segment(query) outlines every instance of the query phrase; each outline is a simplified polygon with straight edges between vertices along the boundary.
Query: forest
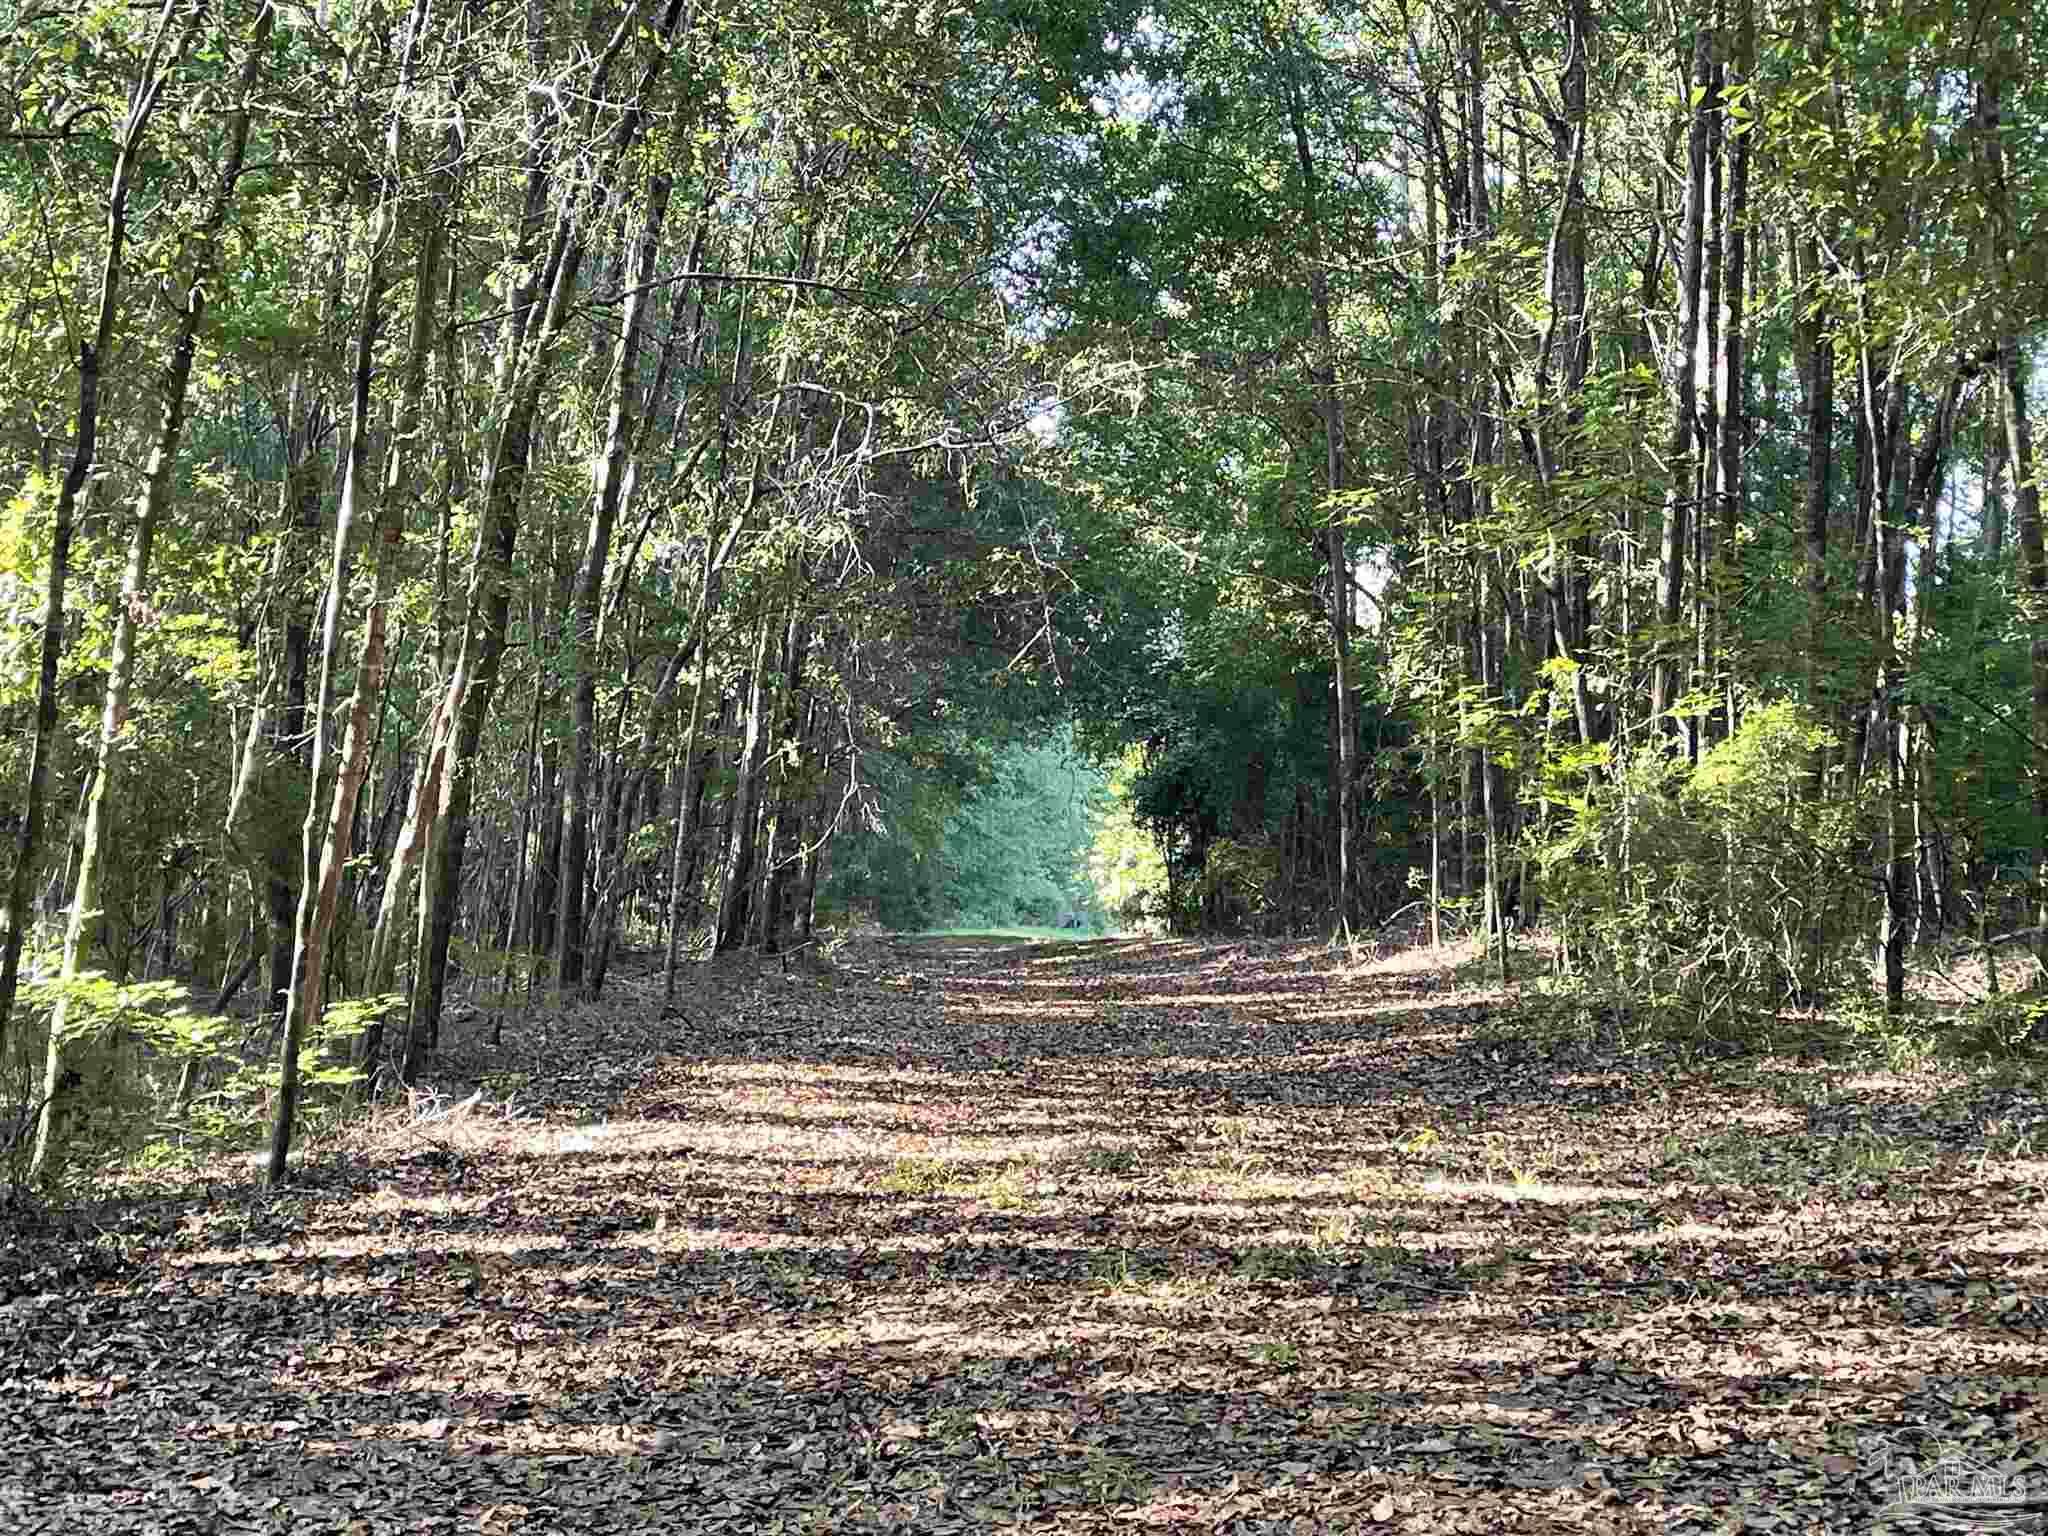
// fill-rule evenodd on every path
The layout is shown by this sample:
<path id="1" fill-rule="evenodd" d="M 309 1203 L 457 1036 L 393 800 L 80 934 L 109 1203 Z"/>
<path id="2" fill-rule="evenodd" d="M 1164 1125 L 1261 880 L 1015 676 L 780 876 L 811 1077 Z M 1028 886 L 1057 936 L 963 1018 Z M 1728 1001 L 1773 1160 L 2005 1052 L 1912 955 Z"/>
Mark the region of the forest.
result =
<path id="1" fill-rule="evenodd" d="M 1901 1016 L 1910 959 L 2035 974 L 2047 947 L 2048 585 L 2029 412 L 2030 347 L 2044 312 L 2035 23 L 1997 5 L 1603 10 L 1341 6 L 653 7 L 25 7 L 6 26 L 7 503 L 0 527 L 8 890 L 0 972 L 0 1062 L 39 1169 L 58 1170 L 95 1104 L 218 1089 L 219 1018 L 266 1015 L 279 1174 L 303 1082 L 415 1080 L 455 996 L 600 995 L 621 946 L 678 956 L 811 945 L 822 912 L 917 928 L 940 916 L 1355 935 L 1419 912 L 1431 933 L 1547 931 L 1556 973 L 1724 1028 L 1868 990 Z M 1036 752 L 1072 763 L 1068 803 L 1006 813 L 1035 831 L 971 858 L 1004 890 L 961 891 L 944 833 Z M 1111 770 L 1153 871 L 1109 913 L 1077 862 Z M 157 1019 L 154 1079 L 109 1045 L 129 1013 Z M 1969 1027 L 2011 1045 L 2036 1034 L 2032 1005 L 2006 1000 Z M 162 980 L 210 995 L 164 1022 Z"/>
<path id="2" fill-rule="evenodd" d="M 1799 1198 L 1878 1199 L 1858 1180 L 1972 1175 L 1990 1252 L 2040 1188 L 2037 1066 L 2048 1023 L 2048 560 L 2032 409 L 2048 300 L 2048 21 L 2012 0 L 817 0 L 0 0 L 0 1181 L 20 1203 L 251 1151 L 238 1241 L 391 1157 L 349 1136 L 427 1136 L 436 1162 L 392 1177 L 459 1181 L 486 1111 L 550 1082 L 541 1117 L 726 1117 L 714 1159 L 761 1089 L 716 1076 L 751 1060 L 844 1074 L 932 1061 L 948 1086 L 903 1136 L 966 1135 L 990 1111 L 957 1068 L 1059 1116 L 1134 1072 L 1190 1115 L 1127 1147 L 1095 1121 L 1051 1161 L 966 1175 L 939 1141 L 876 1144 L 885 1196 L 1006 1212 L 1096 1180 L 1106 1223 L 1169 1152 L 1281 1178 L 1283 1141 L 1361 1135 L 1411 1174 L 1537 1196 L 1555 1125 L 1453 1135 L 1446 1105 L 1627 1080 L 1671 1110 L 1673 1072 L 1776 1061 L 1797 1108 L 1740 1112 L 1660 1166 L 1673 1189 L 1764 1177 L 1739 1127 L 1791 1112 L 1828 1131 Z M 1481 1292 L 1351 1215 L 1224 1264 L 1307 1296 L 1339 1249 L 1421 1310 Z M 1066 1515 L 1167 1496 L 1156 1456 L 1097 1443 Z M 1178 1263 L 1131 1238 L 1082 1265 L 1115 1298 Z M 2037 1242 L 1987 1295 L 2001 1327 L 2040 1308 Z M 1919 1084 L 1845 1143 L 1849 1074 Z M 24 1308 L 98 1272 L 74 1251 L 52 1271 L 22 1259 Z M 1007 946 L 889 936 L 1022 926 L 1074 939 Z M 1421 1504 L 1377 1482 L 1355 1487 L 1359 1519 L 1397 1524 Z M 1679 1442 L 1704 1457 L 1741 1444 L 1701 1401 Z M 1523 1233 L 1480 1277 L 1506 1291 L 1544 1262 Z M 1220 1071 L 1223 1034 L 1250 1053 L 1214 1096 L 1169 1046 Z M 1332 1021 L 1355 1015 L 1387 1051 L 1382 1086 Z M 512 1283 L 479 1246 L 448 1295 Z M 1434 1019 L 1467 1044 L 1440 1063 L 1406 1026 Z M 1571 1189 L 1635 1187 L 1596 1151 Z M 850 1287 L 836 1269 L 748 1285 Z M 1277 1338 L 1261 1362 L 1286 1374 L 1306 1345 Z"/>

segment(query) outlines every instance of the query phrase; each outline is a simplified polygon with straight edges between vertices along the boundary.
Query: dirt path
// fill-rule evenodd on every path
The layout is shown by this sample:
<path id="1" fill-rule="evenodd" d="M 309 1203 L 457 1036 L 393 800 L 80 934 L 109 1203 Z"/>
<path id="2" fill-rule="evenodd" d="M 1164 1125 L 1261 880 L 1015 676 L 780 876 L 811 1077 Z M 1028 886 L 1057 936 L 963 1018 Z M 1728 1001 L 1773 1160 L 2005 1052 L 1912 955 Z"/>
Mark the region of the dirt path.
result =
<path id="1" fill-rule="evenodd" d="M 1506 1021 L 1501 1001 L 1413 963 L 1346 977 L 1320 947 L 1117 941 L 1043 946 L 967 940 L 869 945 L 834 970 L 726 974 L 668 1020 L 648 995 L 525 1029 L 511 1050 L 460 1054 L 482 1080 L 318 1155 L 289 1195 L 226 1186 L 160 1220 L 161 1236 L 0 1263 L 0 1529 L 11 1531 L 991 1530 L 1788 1531 L 1868 1529 L 1902 1465 L 1964 1456 L 2048 1495 L 2048 1223 L 2039 1101 L 1970 1082 L 1756 1058 L 1689 1067 Z"/>

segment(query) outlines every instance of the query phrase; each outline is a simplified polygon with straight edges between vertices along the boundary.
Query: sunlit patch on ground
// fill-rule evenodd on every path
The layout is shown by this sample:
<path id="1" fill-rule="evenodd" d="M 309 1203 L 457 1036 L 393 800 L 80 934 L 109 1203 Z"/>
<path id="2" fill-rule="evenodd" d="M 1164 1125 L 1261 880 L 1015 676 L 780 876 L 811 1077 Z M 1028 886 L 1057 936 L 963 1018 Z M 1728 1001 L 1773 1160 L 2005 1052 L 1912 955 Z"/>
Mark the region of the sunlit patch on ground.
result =
<path id="1" fill-rule="evenodd" d="M 1517 1031 L 1514 1001 L 1476 984 L 1475 949 L 1366 954 L 1297 941 L 1017 943 L 980 938 L 858 947 L 818 974 L 724 964 L 663 1017 L 658 979 L 622 971 L 611 1007 L 570 1009 L 449 1053 L 469 1074 L 326 1145 L 291 1193 L 262 1195 L 242 1168 L 106 1275 L 0 1296 L 10 1349 L 0 1373 L 0 1526 L 24 1529 L 397 1529 L 430 1514 L 479 1530 L 1089 1530 L 1716 1531 L 1768 1516 L 1786 1531 L 1865 1528 L 1882 1502 L 1885 1449 L 1959 1447 L 2048 1486 L 2042 1355 L 2048 1251 L 2037 1106 L 1970 1078 L 1773 1061 L 1676 1066 Z"/>

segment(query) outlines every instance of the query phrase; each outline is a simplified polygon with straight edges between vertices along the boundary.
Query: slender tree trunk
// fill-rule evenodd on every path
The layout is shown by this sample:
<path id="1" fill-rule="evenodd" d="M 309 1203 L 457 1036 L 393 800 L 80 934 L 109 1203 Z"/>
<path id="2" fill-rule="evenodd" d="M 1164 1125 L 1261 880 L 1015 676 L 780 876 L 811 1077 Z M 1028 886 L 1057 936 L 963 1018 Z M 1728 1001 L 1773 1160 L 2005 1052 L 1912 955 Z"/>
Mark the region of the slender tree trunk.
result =
<path id="1" fill-rule="evenodd" d="M 563 873 L 562 802 L 562 743 L 550 739 L 542 745 L 537 814 L 542 828 L 529 945 L 537 957 L 533 972 L 537 978 L 549 968 L 545 957 L 551 957 Z M 564 613 L 568 609 L 574 573 L 567 557 L 559 560 L 550 613 Z M 542 668 L 544 693 L 543 713 L 552 714 L 558 701 L 552 679 L 555 666 Z M 529 632 L 542 634 L 543 624 L 529 601 Z"/>
<path id="2" fill-rule="evenodd" d="M 342 619 L 348 584 L 350 537 L 362 498 L 371 420 L 373 370 L 392 258 L 399 238 L 407 102 L 430 8 L 430 0 L 414 0 L 399 50 L 399 75 L 387 128 L 379 203 L 368 234 L 368 257 L 356 337 L 349 435 L 322 626 L 311 797 L 306 822 L 292 994 L 279 1049 L 280 1083 L 271 1130 L 265 1181 L 274 1188 L 285 1180 L 299 1097 L 299 1053 L 318 1031 L 328 979 L 328 943 L 333 930 L 343 871 L 351 856 L 358 798 L 368 770 L 373 702 L 381 696 L 388 627 L 424 388 L 436 285 L 429 279 L 418 284 L 406 374 L 389 444 L 385 484 L 377 497 L 371 532 L 372 587 L 325 828 L 319 816 L 328 730 L 338 690 Z M 431 220 L 423 238 L 436 263 L 443 224 Z"/>
<path id="3" fill-rule="evenodd" d="M 537 777 L 538 747 L 543 690 L 536 678 L 524 754 L 524 769 L 519 780 L 523 788 L 517 837 L 513 884 L 498 947 L 506 956 L 505 964 L 509 973 L 512 953 L 522 947 L 521 940 L 529 920 L 535 802 L 534 789 Z"/>
<path id="4" fill-rule="evenodd" d="M 1703 93 L 1693 108 L 1688 136 L 1687 175 L 1677 267 L 1679 286 L 1679 329 L 1672 342 L 1669 373 L 1674 405 L 1668 457 L 1670 482 L 1665 499 L 1657 596 L 1660 633 L 1653 676 L 1651 709 L 1661 719 L 1678 702 L 1682 673 L 1676 654 L 1695 490 L 1699 354 L 1704 286 L 1704 244 L 1710 115 L 1717 107 Z M 1688 83 L 1704 93 L 1711 82 L 1713 29 L 1702 24 L 1695 32 Z M 1690 730 L 1679 724 L 1679 736 L 1689 739 Z"/>
<path id="5" fill-rule="evenodd" d="M 1794 260 L 1793 287 L 1802 300 L 1801 317 L 1796 325 L 1804 399 L 1806 458 L 1804 559 L 1807 594 L 1807 695 L 1810 708 L 1823 722 L 1835 719 L 1833 669 L 1827 653 L 1829 527 L 1833 485 L 1833 438 L 1835 426 L 1833 345 L 1818 238 L 1810 228 L 1787 243 Z M 1833 11 L 1822 0 L 1816 0 L 1804 17 L 1809 64 L 1817 75 L 1826 68 Z M 1818 798 L 1825 789 L 1829 760 L 1825 745 L 1815 748 L 1808 783 L 1808 796 Z M 1821 216 L 1814 209 L 1805 214 L 1807 223 Z"/>
<path id="6" fill-rule="evenodd" d="M 245 159 L 255 82 L 274 26 L 275 12 L 266 5 L 257 18 L 235 86 L 235 101 L 220 173 L 193 242 L 180 315 L 160 389 L 161 412 L 130 539 L 118 605 L 94 776 L 63 959 L 63 977 L 68 983 L 79 975 L 88 922 L 98 913 L 109 822 L 116 813 L 121 740 L 126 724 L 141 628 L 150 610 L 148 591 L 155 535 L 171 503 L 175 471 L 187 417 L 189 385 L 200 331 L 215 278 L 221 236 L 232 208 Z M 64 1160 L 70 1110 L 86 1084 L 71 1064 L 71 999 L 68 990 L 57 1002 L 50 1026 L 41 1114 L 30 1176 L 54 1179 Z M 161 24 L 144 79 L 154 78 L 164 34 Z M 179 56 L 191 40 L 203 13 L 196 13 L 183 35 Z M 147 89 L 152 106 L 162 83 L 159 76 Z M 139 146 L 141 125 L 131 138 Z"/>
<path id="7" fill-rule="evenodd" d="M 1982 547 L 1985 554 L 1994 564 L 2003 560 L 2007 519 L 2007 502 L 2005 489 L 2007 432 L 2003 404 L 2003 370 L 1995 372 L 1985 393 L 1985 439 L 1981 526 Z"/>
<path id="8" fill-rule="evenodd" d="M 1746 304 L 1750 135 L 1729 123 L 1725 137 L 1728 162 L 1725 210 L 1721 219 L 1723 301 L 1718 478 L 1720 522 L 1715 590 L 1716 651 L 1726 672 L 1723 727 L 1729 737 L 1739 728 L 1736 666 L 1730 653 L 1735 630 L 1728 617 L 1739 601 L 1739 529 L 1746 499 L 1745 452 L 1748 439 L 1746 335 Z M 1747 86 L 1755 63 L 1755 0 L 1739 0 L 1739 19 L 1723 102 Z"/>
<path id="9" fill-rule="evenodd" d="M 125 271 L 129 199 L 145 134 L 170 73 L 191 39 L 191 23 L 173 49 L 171 28 L 176 12 L 175 0 L 164 0 L 144 63 L 130 94 L 118 135 L 108 194 L 108 210 L 94 334 L 79 346 L 77 413 L 73 453 L 57 497 L 43 598 L 35 725 L 21 817 L 0 938 L 0 1048 L 4 1048 L 18 985 L 22 951 L 33 922 L 32 895 L 47 815 L 48 785 L 58 723 L 58 665 L 62 649 L 70 554 L 77 509 L 96 467 L 103 362 L 111 352 Z"/>
<path id="10" fill-rule="evenodd" d="M 808 799 L 799 833 L 801 844 L 792 906 L 793 938 L 799 946 L 812 942 L 815 932 L 815 912 L 817 887 L 834 826 L 827 816 L 832 785 L 828 782 Z"/>
<path id="11" fill-rule="evenodd" d="M 1692 562 L 1694 649 L 1691 689 L 1713 697 L 1719 659 L 1716 578 L 1718 573 L 1717 498 L 1721 428 L 1722 337 L 1724 259 L 1723 62 L 1717 57 L 1711 62 L 1707 87 L 1707 182 L 1705 190 L 1702 253 L 1705 270 L 1700 286 L 1702 336 L 1699 341 L 1701 391 L 1695 461 Z M 1715 713 L 1708 709 L 1690 721 L 1686 735 L 1694 762 L 1711 746 Z"/>
<path id="12" fill-rule="evenodd" d="M 414 460 L 400 449 L 424 430 L 428 363 L 435 348 L 434 295 L 441 288 L 447 310 L 438 339 L 444 390 L 453 398 L 456 361 L 451 331 L 460 297 L 452 282 L 455 263 L 448 250 L 460 193 L 461 141 L 452 127 L 444 144 L 447 164 L 432 176 L 432 200 L 416 261 L 414 299 L 406 361 L 394 422 L 394 456 L 384 495 L 398 495 L 415 480 Z M 453 722 L 467 684 L 461 672 L 440 692 L 422 738 L 403 822 L 386 869 L 385 882 L 371 934 L 364 992 L 377 996 L 392 991 L 408 891 L 423 852 L 431 842 L 441 808 L 446 765 L 452 748 Z M 449 404 L 444 400 L 441 429 L 446 466 L 436 548 L 436 658 L 445 678 L 449 664 L 445 611 L 452 508 L 462 470 L 462 442 Z M 374 1089 L 383 1044 L 381 1014 L 364 1037 L 359 1059 Z M 466 79 L 457 81 L 457 98 L 466 95 Z"/>
<path id="13" fill-rule="evenodd" d="M 709 667 L 701 665 L 693 690 L 690 716 L 684 743 L 681 785 L 678 796 L 671 862 L 666 951 L 664 959 L 664 1003 L 674 1002 L 679 959 L 683 943 L 688 893 L 685 858 L 695 836 L 696 804 L 701 774 L 698 737 Z"/>
<path id="14" fill-rule="evenodd" d="M 284 707 L 269 749 L 272 763 L 293 775 L 297 792 L 310 794 L 306 723 L 311 641 L 311 616 L 297 557 L 302 542 L 310 554 L 320 523 L 320 491 L 315 422 L 307 422 L 299 460 L 287 473 L 287 492 L 293 499 L 296 528 L 285 590 L 276 595 L 287 605 L 283 631 Z M 288 1003 L 296 887 L 293 881 L 294 848 L 280 829 L 270 829 L 268 839 L 272 873 L 269 881 L 272 922 L 269 985 L 264 1005 L 266 1013 L 281 1014 Z"/>
<path id="15" fill-rule="evenodd" d="M 1818 717 L 1833 718 L 1831 671 L 1827 650 L 1829 512 L 1832 493 L 1832 446 L 1834 423 L 1832 344 L 1825 309 L 1816 297 L 1798 325 L 1805 416 L 1806 472 L 1804 503 L 1804 557 L 1807 610 L 1806 664 L 1808 701 Z M 1826 748 L 1815 749 L 1808 790 L 1816 798 L 1823 789 L 1827 767 Z M 1810 241 L 1801 252 L 1801 276 L 1817 286 L 1817 248 Z"/>
<path id="16" fill-rule="evenodd" d="M 658 174 L 649 183 L 644 221 L 634 252 L 621 332 L 613 364 L 612 399 L 604 453 L 596 469 L 591 520 L 575 585 L 572 627 L 575 737 L 562 813 L 565 866 L 571 877 L 563 883 L 558 907 L 555 949 L 557 982 L 566 987 L 581 979 L 586 939 L 580 873 L 590 854 L 589 800 L 595 761 L 597 671 L 602 643 L 600 608 L 613 531 L 629 471 L 629 447 L 636 438 L 640 350 L 654 296 L 653 280 L 672 184 L 670 177 Z"/>
<path id="17" fill-rule="evenodd" d="M 727 837 L 727 849 L 713 952 L 722 954 L 741 947 L 746 938 L 757 851 L 755 825 L 766 731 L 766 675 L 773 634 L 779 627 L 770 613 L 760 618 L 747 687 L 743 742 L 738 753 Z"/>
<path id="18" fill-rule="evenodd" d="M 421 737 L 424 743 L 412 780 L 406 814 L 393 849 L 371 939 L 365 978 L 365 991 L 375 994 L 390 991 L 395 980 L 400 934 L 414 921 L 406 903 L 412 877 L 433 838 L 442 808 L 448 761 L 454 747 L 453 711 L 459 713 L 467 681 L 458 664 L 458 674 L 443 691 Z"/>
<path id="19" fill-rule="evenodd" d="M 704 898 L 705 859 L 711 851 L 713 833 L 721 837 L 726 823 L 706 815 L 706 804 L 721 753 L 721 745 L 733 733 L 735 712 L 744 701 L 739 691 L 721 692 L 717 716 L 707 739 L 700 740 L 698 770 L 687 790 L 687 845 L 682 884 L 686 902 L 686 922 L 694 924 L 702 920 L 710 904 Z"/>
<path id="20" fill-rule="evenodd" d="M 802 806 L 809 794 L 804 782 L 808 756 L 807 703 L 803 690 L 804 655 L 810 641 L 802 617 L 791 615 L 779 688 L 782 740 L 790 749 L 781 767 L 781 787 L 775 803 L 767 846 L 761 909 L 756 923 L 757 942 L 764 953 L 776 953 L 782 946 L 786 913 L 785 897 L 792 866 L 802 855 Z"/>
<path id="21" fill-rule="evenodd" d="M 1909 836 L 1906 767 L 1902 759 L 1903 716 L 1895 700 L 1899 685 L 1891 592 L 1903 589 L 1903 535 L 1887 528 L 1877 540 L 1885 568 L 1877 592 L 1876 632 L 1878 659 L 1872 711 L 1872 739 L 1883 754 L 1884 796 L 1880 882 L 1883 896 L 1877 947 L 1885 985 L 1886 1016 L 1897 1018 L 1904 1010 L 1904 950 L 1911 923 L 1912 842 Z M 1930 427 L 1930 436 L 1941 432 L 1939 419 Z"/>
<path id="22" fill-rule="evenodd" d="M 301 567 L 304 553 L 318 531 L 320 512 L 319 439 L 324 435 L 325 415 L 300 377 L 294 377 L 280 427 L 286 459 L 275 545 L 265 579 L 265 590 L 282 615 L 278 625 L 281 653 L 269 667 L 269 680 L 251 712 L 224 823 L 225 836 L 262 900 L 267 900 L 269 979 L 262 1012 L 280 1016 L 289 994 L 296 890 L 292 879 L 298 851 L 295 831 L 304 818 L 285 815 L 294 795 L 304 792 L 307 757 L 304 744 L 310 622 Z M 294 778 L 289 794 L 279 780 L 287 771 Z"/>
<path id="23" fill-rule="evenodd" d="M 443 804 L 448 762 L 453 750 L 454 720 L 466 691 L 467 677 L 458 660 L 454 677 L 440 694 L 422 736 L 403 821 L 386 866 L 385 883 L 370 936 L 362 990 L 366 995 L 381 996 L 394 992 L 399 946 L 408 924 L 417 925 L 405 902 L 416 868 L 432 854 Z M 423 232 L 418 258 L 408 348 L 394 421 L 393 446 L 379 517 L 407 494 L 417 475 L 406 445 L 418 439 L 425 417 L 427 363 L 434 344 L 434 298 L 446 257 L 458 189 L 452 173 L 438 174 L 434 205 Z M 384 1067 L 385 1017 L 380 1010 L 366 1029 L 356 1054 L 366 1093 L 374 1094 Z M 448 531 L 444 517 L 437 546 L 437 559 L 445 563 Z M 444 367 L 450 361 L 443 341 Z"/>

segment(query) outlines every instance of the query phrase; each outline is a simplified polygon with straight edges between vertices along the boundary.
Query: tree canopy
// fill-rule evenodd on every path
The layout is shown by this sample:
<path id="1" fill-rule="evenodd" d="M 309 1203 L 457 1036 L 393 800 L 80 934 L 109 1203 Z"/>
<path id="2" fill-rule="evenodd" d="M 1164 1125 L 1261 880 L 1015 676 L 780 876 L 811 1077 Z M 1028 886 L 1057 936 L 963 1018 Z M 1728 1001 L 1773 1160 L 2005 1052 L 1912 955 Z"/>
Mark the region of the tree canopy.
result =
<path id="1" fill-rule="evenodd" d="M 1635 7 L 1055 0 L 783 7 L 770 0 L 320 0 L 21 7 L 0 22 L 0 343 L 0 705 L 1 1089 L 30 1118 L 42 1173 L 117 1131 L 123 1093 L 187 1103 L 219 1042 L 177 1053 L 131 1028 L 179 980 L 199 1021 L 250 1009 L 269 1022 L 272 1178 L 283 1178 L 301 1092 L 414 1079 L 455 996 L 600 991 L 619 953 L 786 952 L 837 919 L 1370 931 L 1408 914 L 1484 934 L 1504 966 L 1514 926 L 1551 925 L 1563 970 L 1718 1017 L 1840 996 L 1874 962 L 1897 1011 L 1908 950 L 2019 930 L 2048 961 L 2048 584 L 2030 382 L 2044 315 L 2042 21 L 2008 0 Z"/>

